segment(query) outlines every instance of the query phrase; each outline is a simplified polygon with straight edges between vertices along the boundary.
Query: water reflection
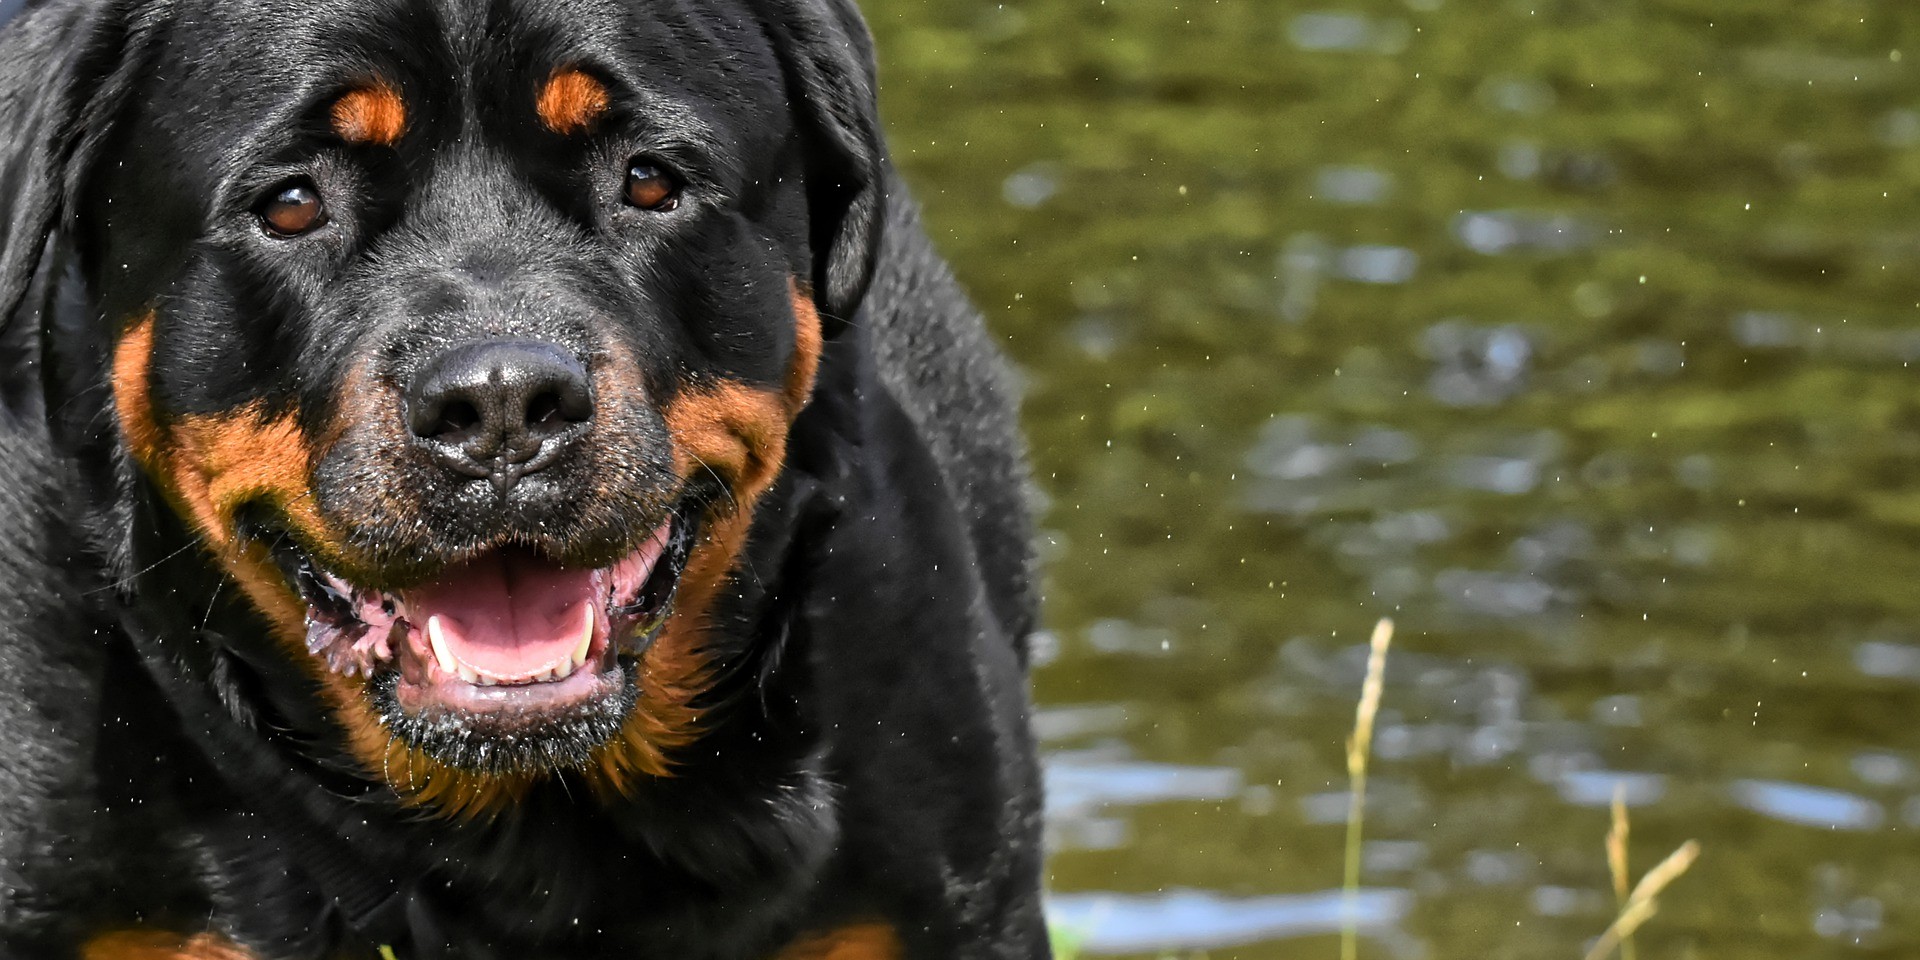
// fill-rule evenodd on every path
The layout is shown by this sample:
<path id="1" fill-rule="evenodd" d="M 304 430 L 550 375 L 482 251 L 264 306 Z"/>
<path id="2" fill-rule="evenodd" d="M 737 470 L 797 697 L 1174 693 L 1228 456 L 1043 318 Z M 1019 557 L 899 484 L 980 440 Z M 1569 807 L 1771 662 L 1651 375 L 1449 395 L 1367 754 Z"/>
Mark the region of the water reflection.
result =
<path id="1" fill-rule="evenodd" d="M 1315 197 L 1328 202 L 1353 205 L 1368 206 L 1383 202 L 1391 192 L 1393 181 L 1389 173 L 1375 168 L 1363 166 L 1332 166 L 1322 168 L 1315 176 Z"/>
<path id="2" fill-rule="evenodd" d="M 1288 36 L 1297 48 L 1307 51 L 1329 51 L 1397 53 L 1404 49 L 1413 32 L 1411 26 L 1403 20 L 1390 18 L 1376 19 L 1357 13 L 1341 11 L 1317 11 L 1296 15 L 1288 23 Z"/>
<path id="3" fill-rule="evenodd" d="M 1874 830 L 1884 822 L 1884 811 L 1879 804 L 1847 792 L 1787 782 L 1742 779 L 1735 781 L 1728 787 L 1735 803 L 1749 810 L 1784 822 L 1840 830 Z"/>
<path id="4" fill-rule="evenodd" d="M 1662 799 L 1667 791 L 1667 777 L 1658 774 L 1589 770 L 1569 770 L 1560 773 L 1552 780 L 1561 798 L 1568 803 L 1583 806 L 1598 807 L 1610 804 L 1618 795 L 1629 808 L 1650 805 Z"/>
<path id="5" fill-rule="evenodd" d="M 1412 898 L 1406 890 L 1362 889 L 1349 903 L 1340 891 L 1252 898 L 1232 898 L 1204 891 L 1180 890 L 1151 895 L 1087 893 L 1057 895 L 1049 902 L 1049 919 L 1070 932 L 1082 950 L 1092 953 L 1134 953 L 1178 949 L 1215 949 L 1338 932 L 1348 920 L 1367 934 L 1392 946 L 1391 955 L 1416 960 L 1424 952 L 1391 929 L 1409 912 Z"/>
<path id="6" fill-rule="evenodd" d="M 1083 815 L 1108 804 L 1134 804 L 1180 800 L 1225 800 L 1236 796 L 1241 786 L 1241 774 L 1232 768 L 1204 768 L 1103 759 L 1062 751 L 1053 753 L 1046 768 L 1047 813 L 1055 819 Z"/>
<path id="7" fill-rule="evenodd" d="M 1496 211 L 1462 212 L 1453 221 L 1453 231 L 1460 243 L 1478 254 L 1495 255 L 1529 252 L 1543 254 L 1566 254 L 1593 245 L 1603 236 L 1603 231 L 1584 220 L 1569 214 L 1561 213 L 1510 210 Z"/>
<path id="8" fill-rule="evenodd" d="M 1392 613 L 1401 625 L 1380 719 L 1363 882 L 1393 899 L 1362 950 L 1367 957 L 1576 957 L 1609 920 L 1613 905 L 1602 842 L 1616 788 L 1631 806 L 1636 871 L 1694 836 L 1706 853 L 1639 937 L 1642 956 L 1920 956 L 1920 950 L 1920 552 L 1920 5 L 1275 0 L 1195 4 L 870 0 L 893 144 L 940 242 L 1017 362 L 1045 512 L 1048 633 L 1035 680 L 1048 763 L 1055 914 L 1090 926 L 1097 951 L 1274 958 L 1321 953 L 1342 861 L 1348 736 L 1372 619 Z"/>

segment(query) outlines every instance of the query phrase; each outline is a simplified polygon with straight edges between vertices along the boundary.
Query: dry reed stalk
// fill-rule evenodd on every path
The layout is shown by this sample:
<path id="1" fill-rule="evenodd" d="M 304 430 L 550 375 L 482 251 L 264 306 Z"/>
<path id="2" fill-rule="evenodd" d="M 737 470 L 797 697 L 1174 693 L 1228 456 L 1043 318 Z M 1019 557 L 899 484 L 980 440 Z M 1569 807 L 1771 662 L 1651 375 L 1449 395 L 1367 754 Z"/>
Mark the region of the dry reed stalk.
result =
<path id="1" fill-rule="evenodd" d="M 1359 880 L 1367 769 L 1374 726 L 1382 694 L 1386 657 L 1393 633 L 1392 619 L 1383 618 L 1376 625 L 1372 634 L 1365 678 L 1357 711 L 1354 731 L 1347 744 L 1347 767 L 1351 780 L 1346 837 L 1341 939 L 1341 960 L 1357 960 L 1357 922 L 1355 911 Z"/>
<path id="2" fill-rule="evenodd" d="M 1602 960 L 1658 911 L 1656 897 L 1672 882 L 1687 871 L 1699 856 L 1700 848 L 1696 841 L 1689 840 L 1644 876 L 1628 895 L 1626 904 L 1618 917 L 1600 937 L 1586 955 L 1585 960 Z"/>
<path id="3" fill-rule="evenodd" d="M 1628 856 L 1629 822 L 1625 799 L 1625 784 L 1616 782 L 1611 805 L 1611 825 L 1605 843 L 1609 868 L 1616 896 L 1616 910 L 1623 914 L 1628 906 L 1630 877 Z M 1630 934 L 1625 934 L 1620 941 L 1620 960 L 1636 960 L 1634 944 Z"/>

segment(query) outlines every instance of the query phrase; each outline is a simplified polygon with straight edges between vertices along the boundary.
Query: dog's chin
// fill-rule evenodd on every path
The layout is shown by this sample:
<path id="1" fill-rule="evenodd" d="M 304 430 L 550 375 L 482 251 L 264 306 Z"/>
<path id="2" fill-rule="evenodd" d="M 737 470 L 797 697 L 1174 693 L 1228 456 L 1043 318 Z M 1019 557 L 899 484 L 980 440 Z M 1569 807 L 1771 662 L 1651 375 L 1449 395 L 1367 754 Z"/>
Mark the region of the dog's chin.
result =
<path id="1" fill-rule="evenodd" d="M 360 679 L 383 724 L 402 741 L 448 766 L 492 774 L 523 773 L 582 767 L 595 749 L 617 735 L 638 701 L 638 660 L 664 627 L 695 536 L 691 511 L 681 511 L 655 529 L 635 550 L 611 565 L 594 569 L 572 568 L 529 550 L 510 546 L 489 550 L 401 591 L 361 587 L 321 567 L 295 547 L 278 550 L 282 566 L 307 601 L 307 651 L 335 674 Z"/>
<path id="2" fill-rule="evenodd" d="M 403 742 L 446 766 L 492 775 L 533 774 L 586 767 L 594 750 L 618 734 L 638 700 L 637 668 L 633 657 L 621 656 L 610 668 L 578 671 L 568 679 L 550 684 L 480 688 L 429 690 L 412 689 L 397 669 L 375 674 L 368 691 L 384 725 Z"/>

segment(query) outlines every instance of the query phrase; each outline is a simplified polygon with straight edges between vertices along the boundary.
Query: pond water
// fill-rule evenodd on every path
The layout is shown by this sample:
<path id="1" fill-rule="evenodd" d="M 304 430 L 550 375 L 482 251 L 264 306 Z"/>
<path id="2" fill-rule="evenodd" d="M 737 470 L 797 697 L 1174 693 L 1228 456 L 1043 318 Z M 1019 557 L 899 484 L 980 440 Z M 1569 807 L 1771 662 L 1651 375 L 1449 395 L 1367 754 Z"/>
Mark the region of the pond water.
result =
<path id="1" fill-rule="evenodd" d="M 1691 837 L 1705 850 L 1637 939 L 1641 957 L 1920 956 L 1920 203 L 1920 5 L 1898 0 L 1319 0 L 869 0 L 894 151 L 927 206 L 932 230 L 1019 367 L 1043 513 L 1048 628 L 1035 682 L 1049 767 L 1054 915 L 1095 955 L 1335 956 L 1347 781 L 1343 759 L 1373 622 L 1398 620 L 1376 746 L 1358 921 L 1367 958 L 1578 958 L 1614 913 L 1603 843 L 1615 787 L 1630 800 L 1635 875 Z"/>

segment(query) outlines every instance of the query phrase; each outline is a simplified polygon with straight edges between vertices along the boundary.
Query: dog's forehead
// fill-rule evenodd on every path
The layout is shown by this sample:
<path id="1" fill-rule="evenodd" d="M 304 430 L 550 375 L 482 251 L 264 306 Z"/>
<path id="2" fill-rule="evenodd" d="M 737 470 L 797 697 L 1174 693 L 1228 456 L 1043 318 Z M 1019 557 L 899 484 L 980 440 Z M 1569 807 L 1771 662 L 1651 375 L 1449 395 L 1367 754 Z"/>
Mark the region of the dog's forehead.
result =
<path id="1" fill-rule="evenodd" d="M 168 61 L 184 65 L 171 80 L 202 96 L 192 112 L 216 126 L 224 116 L 249 124 L 287 114 L 297 103 L 374 80 L 390 82 L 417 108 L 497 107 L 501 98 L 534 98 L 556 69 L 585 66 L 653 108 L 692 104 L 705 116 L 750 130 L 766 123 L 768 111 L 784 106 L 780 68 L 770 42 L 749 7 L 729 0 L 189 0 L 177 5 L 169 42 L 184 55 Z"/>

